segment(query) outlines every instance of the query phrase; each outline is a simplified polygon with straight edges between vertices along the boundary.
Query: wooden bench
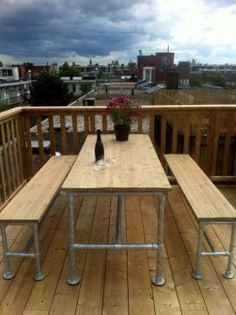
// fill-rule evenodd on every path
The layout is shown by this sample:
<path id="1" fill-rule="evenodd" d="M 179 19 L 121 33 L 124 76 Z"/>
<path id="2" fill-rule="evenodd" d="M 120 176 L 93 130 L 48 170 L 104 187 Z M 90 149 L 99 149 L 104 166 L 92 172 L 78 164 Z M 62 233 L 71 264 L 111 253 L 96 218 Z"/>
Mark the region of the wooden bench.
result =
<path id="1" fill-rule="evenodd" d="M 7 280 L 14 278 L 14 273 L 11 269 L 10 262 L 10 256 L 23 257 L 28 257 L 35 258 L 36 266 L 36 271 L 34 277 L 35 280 L 42 280 L 44 277 L 40 267 L 38 236 L 38 226 L 44 215 L 53 202 L 59 191 L 63 182 L 72 166 L 77 156 L 53 156 L 43 166 L 3 209 L 0 214 L 0 225 L 2 236 L 3 253 L 5 261 L 5 271 L 3 278 Z M 6 229 L 7 225 L 28 225 L 32 227 L 34 239 L 35 249 L 35 253 L 15 252 L 9 251 L 7 241 Z"/>
<path id="2" fill-rule="evenodd" d="M 165 154 L 165 159 L 180 188 L 188 203 L 193 214 L 199 226 L 199 233 L 198 246 L 196 256 L 196 266 L 192 276 L 197 279 L 202 279 L 203 275 L 200 269 L 200 256 L 224 256 L 228 257 L 227 266 L 223 274 L 224 278 L 231 279 L 235 276 L 231 270 L 231 269 L 235 237 L 236 219 L 236 211 L 234 208 L 223 195 L 215 186 L 190 156 L 186 154 Z M 204 229 L 207 224 L 227 224 L 231 225 L 231 235 L 230 239 L 229 250 L 221 252 L 215 250 L 215 247 Z M 203 251 L 203 239 L 204 235 L 209 244 L 211 251 Z"/>

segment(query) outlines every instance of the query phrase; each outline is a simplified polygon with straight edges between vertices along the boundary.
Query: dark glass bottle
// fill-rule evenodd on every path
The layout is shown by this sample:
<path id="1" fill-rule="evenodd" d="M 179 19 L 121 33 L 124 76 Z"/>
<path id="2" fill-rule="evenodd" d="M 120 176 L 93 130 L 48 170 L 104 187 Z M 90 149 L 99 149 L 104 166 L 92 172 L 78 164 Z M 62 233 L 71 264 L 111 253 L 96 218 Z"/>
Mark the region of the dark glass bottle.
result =
<path id="1" fill-rule="evenodd" d="M 95 158 L 96 162 L 102 159 L 104 159 L 104 148 L 101 137 L 101 130 L 99 129 L 97 129 L 97 140 L 95 146 Z"/>

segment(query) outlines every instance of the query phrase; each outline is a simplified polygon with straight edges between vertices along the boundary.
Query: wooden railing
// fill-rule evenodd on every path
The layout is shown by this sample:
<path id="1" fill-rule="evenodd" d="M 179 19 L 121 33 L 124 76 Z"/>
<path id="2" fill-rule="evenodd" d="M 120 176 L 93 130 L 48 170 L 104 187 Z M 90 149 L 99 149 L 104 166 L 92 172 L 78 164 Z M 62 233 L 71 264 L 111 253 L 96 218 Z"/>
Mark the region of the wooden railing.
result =
<path id="1" fill-rule="evenodd" d="M 18 189 L 24 180 L 24 176 L 22 154 L 22 146 L 23 141 L 20 140 L 22 136 L 21 119 L 20 112 L 21 114 L 21 109 L 15 109 L 2 113 L 0 116 L 0 202 L 1 204 Z"/>
<path id="2" fill-rule="evenodd" d="M 198 104 L 196 105 L 205 104 L 236 104 L 236 89 L 208 88 L 192 88 L 188 89 L 165 89 L 159 90 L 154 93 L 154 103 L 157 105 L 189 105 Z"/>
<path id="3" fill-rule="evenodd" d="M 49 157 L 57 152 L 61 154 L 77 154 L 80 150 L 85 139 L 88 134 L 95 133 L 97 128 L 103 129 L 103 133 L 113 132 L 113 124 L 107 117 L 102 114 L 103 107 L 24 107 L 2 113 L 0 117 L 0 130 L 1 134 L 0 145 L 1 149 L 0 154 L 1 173 L 0 180 L 0 200 L 2 204 L 20 185 L 23 181 L 30 178 L 45 162 Z M 141 114 L 136 123 L 132 128 L 132 132 L 141 133 L 149 133 L 151 139 L 162 162 L 164 153 L 189 153 L 208 175 L 217 178 L 232 180 L 236 179 L 236 105 L 166 105 L 164 106 L 144 106 L 141 110 Z M 31 140 L 36 140 L 38 144 L 38 152 L 32 152 Z M 48 151 L 44 148 L 45 140 L 50 141 L 50 147 Z M 60 125 L 60 130 L 54 129 Z"/>

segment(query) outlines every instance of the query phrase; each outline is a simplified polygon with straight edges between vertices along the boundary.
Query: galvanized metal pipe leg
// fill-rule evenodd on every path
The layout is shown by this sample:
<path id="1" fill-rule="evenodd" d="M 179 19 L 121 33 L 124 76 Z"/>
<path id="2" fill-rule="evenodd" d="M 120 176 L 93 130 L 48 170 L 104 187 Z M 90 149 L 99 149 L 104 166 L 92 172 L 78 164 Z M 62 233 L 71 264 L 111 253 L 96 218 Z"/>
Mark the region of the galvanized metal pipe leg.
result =
<path id="1" fill-rule="evenodd" d="M 34 241 L 35 247 L 35 257 L 36 271 L 33 278 L 37 281 L 40 281 L 44 279 L 44 275 L 41 270 L 40 263 L 40 255 L 39 251 L 38 236 L 38 224 L 36 223 L 34 223 L 33 226 Z"/>
<path id="2" fill-rule="evenodd" d="M 196 265 L 195 269 L 192 274 L 193 278 L 199 280 L 203 278 L 203 275 L 201 271 L 200 270 L 200 259 L 202 251 L 202 245 L 204 234 L 204 223 L 201 222 L 199 225 L 199 231 L 198 246 L 196 256 Z"/>
<path id="3" fill-rule="evenodd" d="M 227 266 L 225 271 L 223 272 L 223 276 L 228 279 L 232 279 L 234 278 L 234 274 L 231 270 L 233 256 L 233 252 L 235 240 L 236 228 L 236 224 L 231 224 L 231 237 L 230 241 L 229 250 L 230 256 L 228 258 Z"/>
<path id="4" fill-rule="evenodd" d="M 70 285 L 75 285 L 79 284 L 80 280 L 78 276 L 77 278 L 76 272 L 75 259 L 75 251 L 74 247 L 75 241 L 75 227 L 74 216 L 73 201 L 74 203 L 73 193 L 68 193 L 68 201 L 69 221 L 69 277 L 67 283 Z"/>
<path id="5" fill-rule="evenodd" d="M 6 232 L 6 225 L 4 224 L 2 224 L 0 225 L 2 237 L 3 251 L 4 258 L 5 264 L 5 271 L 3 275 L 3 277 L 5 280 L 9 280 L 13 278 L 14 278 L 15 274 L 14 273 L 11 269 L 10 262 L 10 258 L 5 254 L 9 251 L 8 248 Z"/>
<path id="6" fill-rule="evenodd" d="M 159 198 L 159 206 L 158 225 L 158 243 L 160 246 L 160 247 L 157 251 L 157 264 L 156 275 L 153 279 L 153 281 L 152 281 L 154 285 L 161 286 L 165 284 L 165 279 L 162 275 L 163 254 L 163 250 L 164 242 L 163 244 L 164 228 L 164 214 L 165 198 L 165 194 L 161 194 Z"/>

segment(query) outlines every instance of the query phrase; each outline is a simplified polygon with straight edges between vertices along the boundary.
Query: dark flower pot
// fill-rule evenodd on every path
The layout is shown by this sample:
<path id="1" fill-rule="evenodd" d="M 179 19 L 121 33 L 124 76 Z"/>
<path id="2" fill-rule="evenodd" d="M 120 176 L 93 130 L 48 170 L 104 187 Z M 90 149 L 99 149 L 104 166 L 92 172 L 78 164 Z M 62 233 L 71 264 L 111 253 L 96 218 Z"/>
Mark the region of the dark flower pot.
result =
<path id="1" fill-rule="evenodd" d="M 130 125 L 120 124 L 115 125 L 114 128 L 117 142 L 118 141 L 127 141 L 129 136 L 130 130 Z"/>

